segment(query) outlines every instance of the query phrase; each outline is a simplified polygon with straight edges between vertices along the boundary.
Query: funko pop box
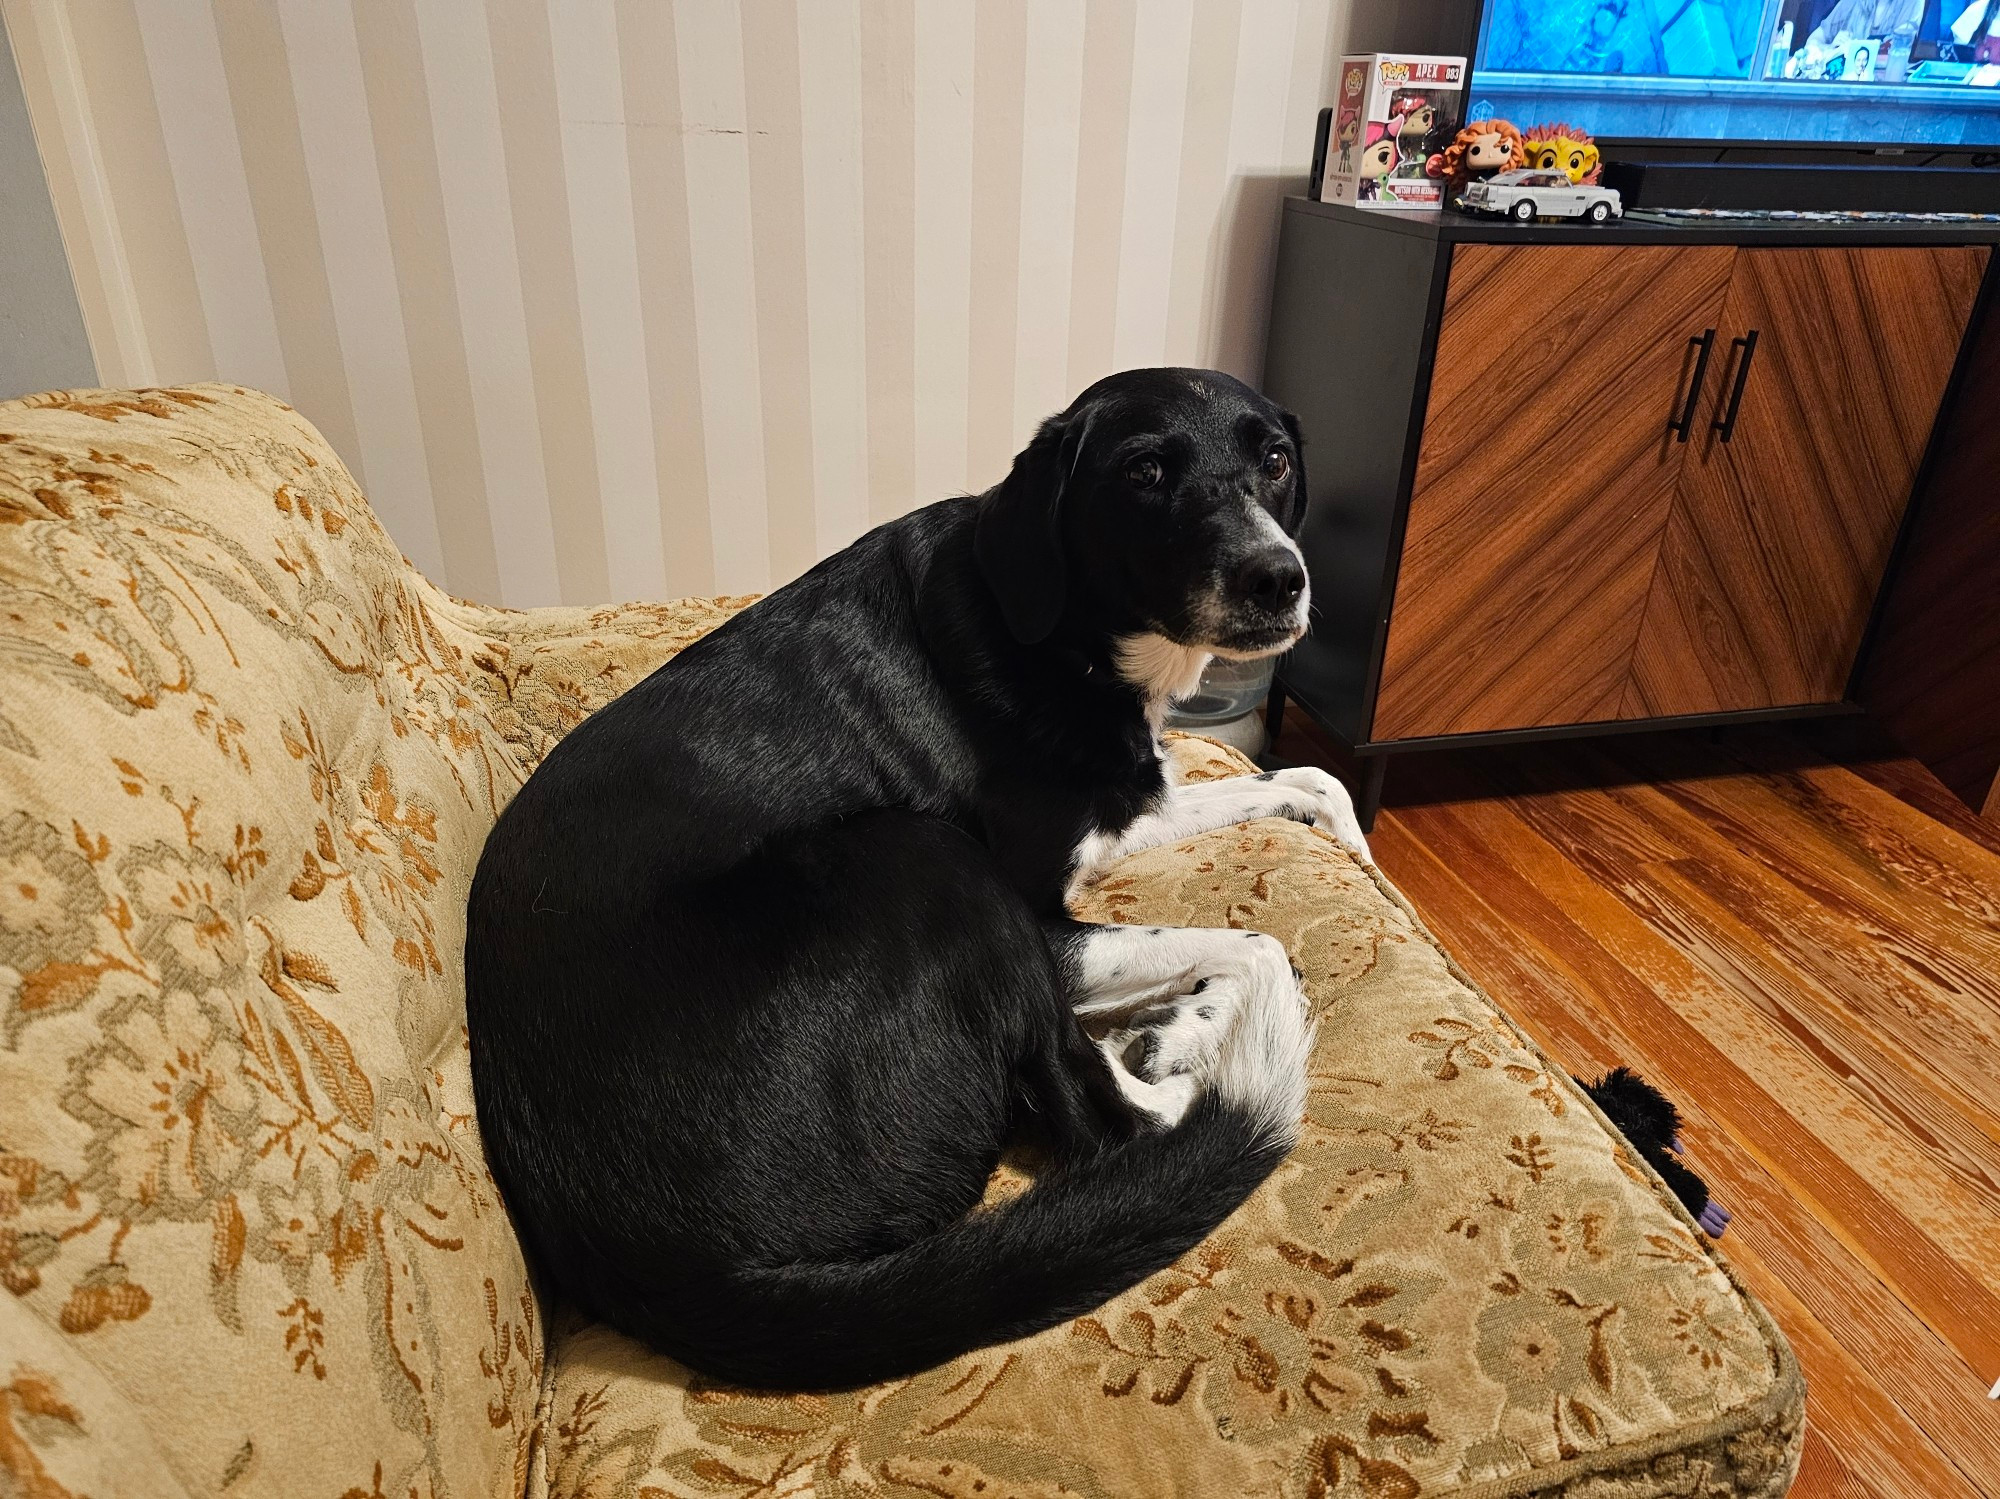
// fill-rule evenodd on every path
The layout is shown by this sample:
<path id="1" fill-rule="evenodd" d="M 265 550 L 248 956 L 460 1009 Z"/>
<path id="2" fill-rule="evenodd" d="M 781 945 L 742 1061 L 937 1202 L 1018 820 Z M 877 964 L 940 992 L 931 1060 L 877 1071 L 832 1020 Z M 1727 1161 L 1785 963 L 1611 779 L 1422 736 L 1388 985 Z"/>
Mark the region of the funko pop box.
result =
<path id="1" fill-rule="evenodd" d="M 1440 209 L 1445 184 L 1426 174 L 1426 162 L 1449 145 L 1459 125 L 1466 78 L 1464 57 L 1385 53 L 1343 56 L 1339 67 L 1320 200 L 1388 209 Z"/>

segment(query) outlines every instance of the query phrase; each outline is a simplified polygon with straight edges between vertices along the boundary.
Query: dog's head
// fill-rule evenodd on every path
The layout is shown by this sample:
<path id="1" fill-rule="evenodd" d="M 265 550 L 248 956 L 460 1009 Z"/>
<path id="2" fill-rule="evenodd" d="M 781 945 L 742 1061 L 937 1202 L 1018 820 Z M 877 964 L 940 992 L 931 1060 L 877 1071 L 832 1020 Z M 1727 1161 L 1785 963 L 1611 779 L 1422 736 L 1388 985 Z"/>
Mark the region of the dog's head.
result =
<path id="1" fill-rule="evenodd" d="M 1108 635 L 1157 634 L 1181 645 L 1239 659 L 1275 654 L 1292 645 L 1306 629 L 1309 589 L 1302 557 L 1293 538 L 1308 499 L 1297 420 L 1226 373 L 1187 369 L 1144 369 L 1115 374 L 1089 387 L 1063 412 L 1047 420 L 1001 484 L 982 498 L 976 536 L 977 561 L 1015 637 L 1026 644 L 1045 640 L 1061 622 Z"/>

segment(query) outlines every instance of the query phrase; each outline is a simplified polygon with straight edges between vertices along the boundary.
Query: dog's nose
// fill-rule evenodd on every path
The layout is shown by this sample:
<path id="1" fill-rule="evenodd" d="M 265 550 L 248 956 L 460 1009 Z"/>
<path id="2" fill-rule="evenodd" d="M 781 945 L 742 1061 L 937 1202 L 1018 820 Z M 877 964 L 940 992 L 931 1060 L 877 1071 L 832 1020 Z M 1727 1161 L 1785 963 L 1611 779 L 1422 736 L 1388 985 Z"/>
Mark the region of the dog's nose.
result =
<path id="1" fill-rule="evenodd" d="M 1254 555 L 1240 566 L 1235 576 L 1235 590 L 1239 597 L 1274 612 L 1286 609 L 1296 602 L 1307 582 L 1302 563 L 1290 549 L 1274 546 Z"/>

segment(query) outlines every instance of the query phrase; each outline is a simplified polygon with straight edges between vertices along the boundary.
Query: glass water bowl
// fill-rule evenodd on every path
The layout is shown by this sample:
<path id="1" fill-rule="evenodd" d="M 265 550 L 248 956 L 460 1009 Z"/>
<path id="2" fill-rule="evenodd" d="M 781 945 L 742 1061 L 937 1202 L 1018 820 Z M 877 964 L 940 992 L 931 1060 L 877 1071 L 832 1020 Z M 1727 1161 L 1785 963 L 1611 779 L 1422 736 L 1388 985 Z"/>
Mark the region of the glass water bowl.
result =
<path id="1" fill-rule="evenodd" d="M 1242 717 L 1261 705 L 1269 692 L 1277 657 L 1268 657 L 1247 661 L 1234 661 L 1215 656 L 1210 663 L 1194 693 L 1170 706 L 1167 724 L 1179 727 L 1198 727 L 1225 723 Z"/>

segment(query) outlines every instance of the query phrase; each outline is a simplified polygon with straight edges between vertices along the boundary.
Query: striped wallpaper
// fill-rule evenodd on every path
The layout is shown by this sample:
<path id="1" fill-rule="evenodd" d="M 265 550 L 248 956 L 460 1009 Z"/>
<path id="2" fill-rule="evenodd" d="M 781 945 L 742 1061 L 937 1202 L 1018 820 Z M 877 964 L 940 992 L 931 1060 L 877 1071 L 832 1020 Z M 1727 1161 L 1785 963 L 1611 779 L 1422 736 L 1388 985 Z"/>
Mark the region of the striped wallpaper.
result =
<path id="1" fill-rule="evenodd" d="M 138 385 L 219 378 L 277 391 L 326 431 L 411 559 L 460 595 L 516 606 L 768 589 L 911 506 L 994 482 L 1038 419 L 1105 371 L 1159 362 L 1208 363 L 1257 378 L 1279 196 L 1300 189 L 1349 0 L 235 0 L 1 0 L 103 382 Z"/>

